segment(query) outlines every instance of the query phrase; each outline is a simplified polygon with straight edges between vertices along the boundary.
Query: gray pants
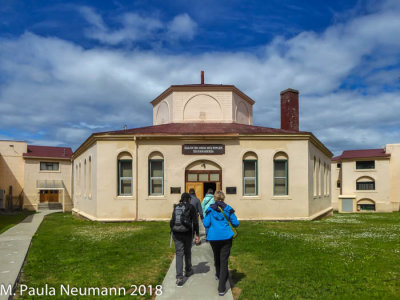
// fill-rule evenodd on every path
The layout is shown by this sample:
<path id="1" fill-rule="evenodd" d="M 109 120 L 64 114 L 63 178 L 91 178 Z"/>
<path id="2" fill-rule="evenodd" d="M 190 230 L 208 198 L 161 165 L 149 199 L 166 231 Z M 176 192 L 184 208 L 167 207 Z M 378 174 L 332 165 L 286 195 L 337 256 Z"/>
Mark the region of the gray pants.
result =
<path id="1" fill-rule="evenodd" d="M 176 253 L 176 278 L 178 279 L 182 279 L 183 277 L 183 256 L 185 256 L 185 271 L 187 272 L 191 270 L 192 269 L 191 258 L 191 250 L 193 237 L 191 232 L 187 232 L 189 233 L 173 233 L 173 238 L 175 243 Z"/>

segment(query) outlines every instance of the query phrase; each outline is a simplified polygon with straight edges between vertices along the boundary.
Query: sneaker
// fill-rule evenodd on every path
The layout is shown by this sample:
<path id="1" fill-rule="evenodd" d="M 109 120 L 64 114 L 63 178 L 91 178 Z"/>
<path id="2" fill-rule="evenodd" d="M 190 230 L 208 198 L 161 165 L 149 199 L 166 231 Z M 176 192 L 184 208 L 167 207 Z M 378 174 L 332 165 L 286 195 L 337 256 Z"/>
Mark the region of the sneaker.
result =
<path id="1" fill-rule="evenodd" d="M 176 283 L 177 287 L 182 287 L 184 283 L 184 280 L 182 279 L 177 279 Z"/>
<path id="2" fill-rule="evenodd" d="M 222 292 L 218 292 L 219 297 L 220 296 L 224 296 L 226 292 L 226 291 Z"/>
<path id="3" fill-rule="evenodd" d="M 189 277 L 194 274 L 194 272 L 192 268 L 190 271 L 186 271 L 185 274 L 186 277 Z"/>

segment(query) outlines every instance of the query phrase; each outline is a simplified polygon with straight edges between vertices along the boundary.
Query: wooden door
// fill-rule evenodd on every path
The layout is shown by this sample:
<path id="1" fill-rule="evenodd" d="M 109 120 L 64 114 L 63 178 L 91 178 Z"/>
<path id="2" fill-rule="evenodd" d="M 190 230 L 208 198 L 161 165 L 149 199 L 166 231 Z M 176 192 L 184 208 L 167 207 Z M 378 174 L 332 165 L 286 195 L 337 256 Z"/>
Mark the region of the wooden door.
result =
<path id="1" fill-rule="evenodd" d="M 187 182 L 186 185 L 186 192 L 189 193 L 189 191 L 192 187 L 195 191 L 197 199 L 198 197 L 202 202 L 202 200 L 204 197 L 204 189 L 203 182 Z"/>
<path id="2" fill-rule="evenodd" d="M 216 182 L 216 191 L 221 191 L 221 182 Z"/>
<path id="3" fill-rule="evenodd" d="M 58 202 L 59 198 L 59 194 L 57 190 L 42 190 L 40 193 L 40 202 Z"/>

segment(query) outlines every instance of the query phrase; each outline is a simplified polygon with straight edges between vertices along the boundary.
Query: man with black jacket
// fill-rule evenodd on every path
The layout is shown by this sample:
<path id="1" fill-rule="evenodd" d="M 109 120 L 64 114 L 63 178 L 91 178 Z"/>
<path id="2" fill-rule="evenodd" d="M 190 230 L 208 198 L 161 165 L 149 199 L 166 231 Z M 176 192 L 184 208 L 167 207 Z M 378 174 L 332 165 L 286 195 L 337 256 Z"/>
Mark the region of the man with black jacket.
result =
<path id="1" fill-rule="evenodd" d="M 178 287 L 182 287 L 184 282 L 183 277 L 183 256 L 185 256 L 185 276 L 189 278 L 193 273 L 191 261 L 191 251 L 193 236 L 195 232 L 195 239 L 197 244 L 199 241 L 199 227 L 197 211 L 190 203 L 191 197 L 188 193 L 182 193 L 179 204 L 175 206 L 170 223 L 171 230 L 175 244 L 176 252 L 176 275 L 177 281 L 176 283 Z"/>

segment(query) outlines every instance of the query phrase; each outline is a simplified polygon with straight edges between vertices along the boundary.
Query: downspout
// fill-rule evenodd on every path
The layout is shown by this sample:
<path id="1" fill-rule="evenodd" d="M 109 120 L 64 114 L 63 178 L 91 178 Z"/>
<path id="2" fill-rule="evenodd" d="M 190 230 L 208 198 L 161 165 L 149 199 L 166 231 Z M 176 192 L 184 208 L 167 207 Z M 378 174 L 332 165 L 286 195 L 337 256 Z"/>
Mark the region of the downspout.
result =
<path id="1" fill-rule="evenodd" d="M 135 220 L 138 221 L 138 207 L 139 209 L 138 202 L 138 148 L 136 136 L 134 136 L 135 146 L 135 182 L 136 206 L 136 213 Z"/>

